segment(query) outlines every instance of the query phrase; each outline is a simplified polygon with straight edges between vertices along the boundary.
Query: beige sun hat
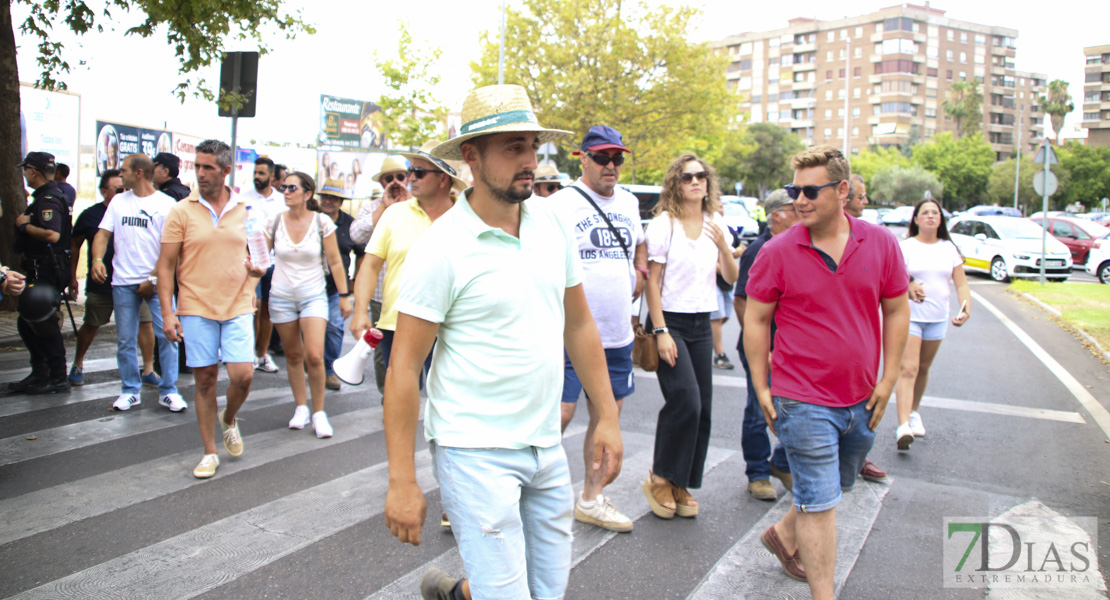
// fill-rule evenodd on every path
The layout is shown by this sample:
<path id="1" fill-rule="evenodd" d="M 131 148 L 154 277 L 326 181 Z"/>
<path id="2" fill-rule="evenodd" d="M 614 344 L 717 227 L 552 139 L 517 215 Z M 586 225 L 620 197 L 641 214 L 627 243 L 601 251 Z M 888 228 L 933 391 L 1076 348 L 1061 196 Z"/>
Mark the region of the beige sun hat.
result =
<path id="1" fill-rule="evenodd" d="M 477 137 L 506 132 L 536 132 L 540 144 L 571 136 L 572 132 L 545 128 L 539 125 L 530 101 L 523 87 L 515 85 L 491 85 L 474 90 L 467 97 L 462 106 L 460 135 L 436 146 L 430 153 L 436 157 L 452 160 L 463 160 L 460 148 L 462 143 Z"/>
<path id="2" fill-rule="evenodd" d="M 461 178 L 458 167 L 443 159 L 435 157 L 430 154 L 431 150 L 438 146 L 441 142 L 437 140 L 429 140 L 423 144 L 419 150 L 414 152 L 398 152 L 397 154 L 406 157 L 411 160 L 415 158 L 423 159 L 432 163 L 436 168 L 450 176 L 452 180 L 452 188 L 460 191 L 469 187 L 465 180 Z"/>
<path id="3" fill-rule="evenodd" d="M 554 165 L 547 164 L 543 164 L 538 166 L 534 173 L 534 183 L 557 183 L 563 186 L 569 185 L 573 182 L 567 177 L 560 173 Z"/>
<path id="4" fill-rule="evenodd" d="M 371 180 L 377 183 L 380 183 L 380 178 L 382 174 L 398 171 L 404 171 L 407 173 L 409 166 L 404 158 L 394 155 L 390 155 L 385 158 L 378 173 L 372 176 Z"/>

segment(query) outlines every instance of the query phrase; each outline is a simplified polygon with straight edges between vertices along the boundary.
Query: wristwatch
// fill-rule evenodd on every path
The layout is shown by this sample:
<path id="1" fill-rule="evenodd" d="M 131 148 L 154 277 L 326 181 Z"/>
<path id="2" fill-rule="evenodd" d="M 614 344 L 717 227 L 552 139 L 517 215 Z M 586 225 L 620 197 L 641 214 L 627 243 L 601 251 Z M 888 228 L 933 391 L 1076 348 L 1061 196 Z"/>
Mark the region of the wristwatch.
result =
<path id="1" fill-rule="evenodd" d="M 657 327 L 652 330 L 652 334 L 654 335 L 658 335 L 664 333 L 669 333 L 669 328 L 665 326 L 661 327 Z"/>
<path id="2" fill-rule="evenodd" d="M 156 286 L 158 281 L 158 277 L 154 275 L 152 275 L 148 277 L 148 281 L 154 285 Z"/>

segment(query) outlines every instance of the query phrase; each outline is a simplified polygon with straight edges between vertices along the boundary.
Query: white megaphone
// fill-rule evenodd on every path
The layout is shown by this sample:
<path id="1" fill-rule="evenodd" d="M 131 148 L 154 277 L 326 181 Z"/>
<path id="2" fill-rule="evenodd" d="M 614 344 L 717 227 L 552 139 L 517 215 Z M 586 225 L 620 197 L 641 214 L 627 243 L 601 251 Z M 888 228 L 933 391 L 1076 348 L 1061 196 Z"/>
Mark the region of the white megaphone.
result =
<path id="1" fill-rule="evenodd" d="M 358 385 L 362 383 L 364 378 L 363 374 L 366 364 L 370 359 L 374 350 L 383 338 L 382 332 L 376 328 L 368 328 L 363 336 L 348 354 L 334 361 L 333 368 L 338 378 L 349 385 Z"/>

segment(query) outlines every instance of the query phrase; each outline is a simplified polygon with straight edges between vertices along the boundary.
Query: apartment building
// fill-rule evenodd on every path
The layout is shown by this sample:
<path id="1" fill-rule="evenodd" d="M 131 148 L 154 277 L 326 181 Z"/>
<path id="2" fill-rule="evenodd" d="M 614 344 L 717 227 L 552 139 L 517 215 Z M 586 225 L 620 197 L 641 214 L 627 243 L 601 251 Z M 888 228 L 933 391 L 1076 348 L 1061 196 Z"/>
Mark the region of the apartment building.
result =
<path id="1" fill-rule="evenodd" d="M 1082 127 L 1088 130 L 1087 143 L 1092 146 L 1110 147 L 1110 45 L 1086 47 L 1084 51 L 1086 57 L 1082 123 Z"/>
<path id="2" fill-rule="evenodd" d="M 927 3 L 923 5 L 906 4 L 888 7 L 869 14 L 829 21 L 806 18 L 792 18 L 784 29 L 734 35 L 711 45 L 729 58 L 725 79 L 752 122 L 774 122 L 800 136 L 808 144 L 827 144 L 843 148 L 846 137 L 852 153 L 870 146 L 904 146 L 927 140 L 939 132 L 956 130 L 956 122 L 945 115 L 943 108 L 951 85 L 961 81 L 978 82 L 982 98 L 982 129 L 1000 161 L 1015 153 L 1020 128 L 1023 149 L 1030 150 L 1043 135 L 1043 113 L 1033 100 L 1044 92 L 1046 76 L 1016 71 L 1016 30 L 953 19 Z"/>

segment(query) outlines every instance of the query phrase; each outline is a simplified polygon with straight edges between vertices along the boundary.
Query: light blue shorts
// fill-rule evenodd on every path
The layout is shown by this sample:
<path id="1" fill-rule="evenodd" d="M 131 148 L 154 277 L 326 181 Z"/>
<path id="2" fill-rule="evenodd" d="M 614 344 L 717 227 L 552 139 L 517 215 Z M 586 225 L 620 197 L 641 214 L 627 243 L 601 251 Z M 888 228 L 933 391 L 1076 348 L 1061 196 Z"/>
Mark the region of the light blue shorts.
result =
<path id="1" fill-rule="evenodd" d="M 218 351 L 224 363 L 253 363 L 255 339 L 254 330 L 254 313 L 249 313 L 224 321 L 219 321 L 191 315 L 181 316 L 180 320 L 187 346 L 187 366 L 194 368 L 210 366 L 219 363 Z"/>
<path id="2" fill-rule="evenodd" d="M 271 294 L 269 301 L 269 310 L 271 321 L 276 324 L 293 322 L 302 318 L 315 317 L 328 321 L 329 317 L 329 309 L 328 298 L 325 290 L 321 290 L 319 294 L 303 300 L 297 301 L 281 298 Z"/>
<path id="3" fill-rule="evenodd" d="M 920 338 L 925 341 L 939 341 L 945 339 L 949 321 L 933 322 L 910 321 L 909 334 Z"/>

